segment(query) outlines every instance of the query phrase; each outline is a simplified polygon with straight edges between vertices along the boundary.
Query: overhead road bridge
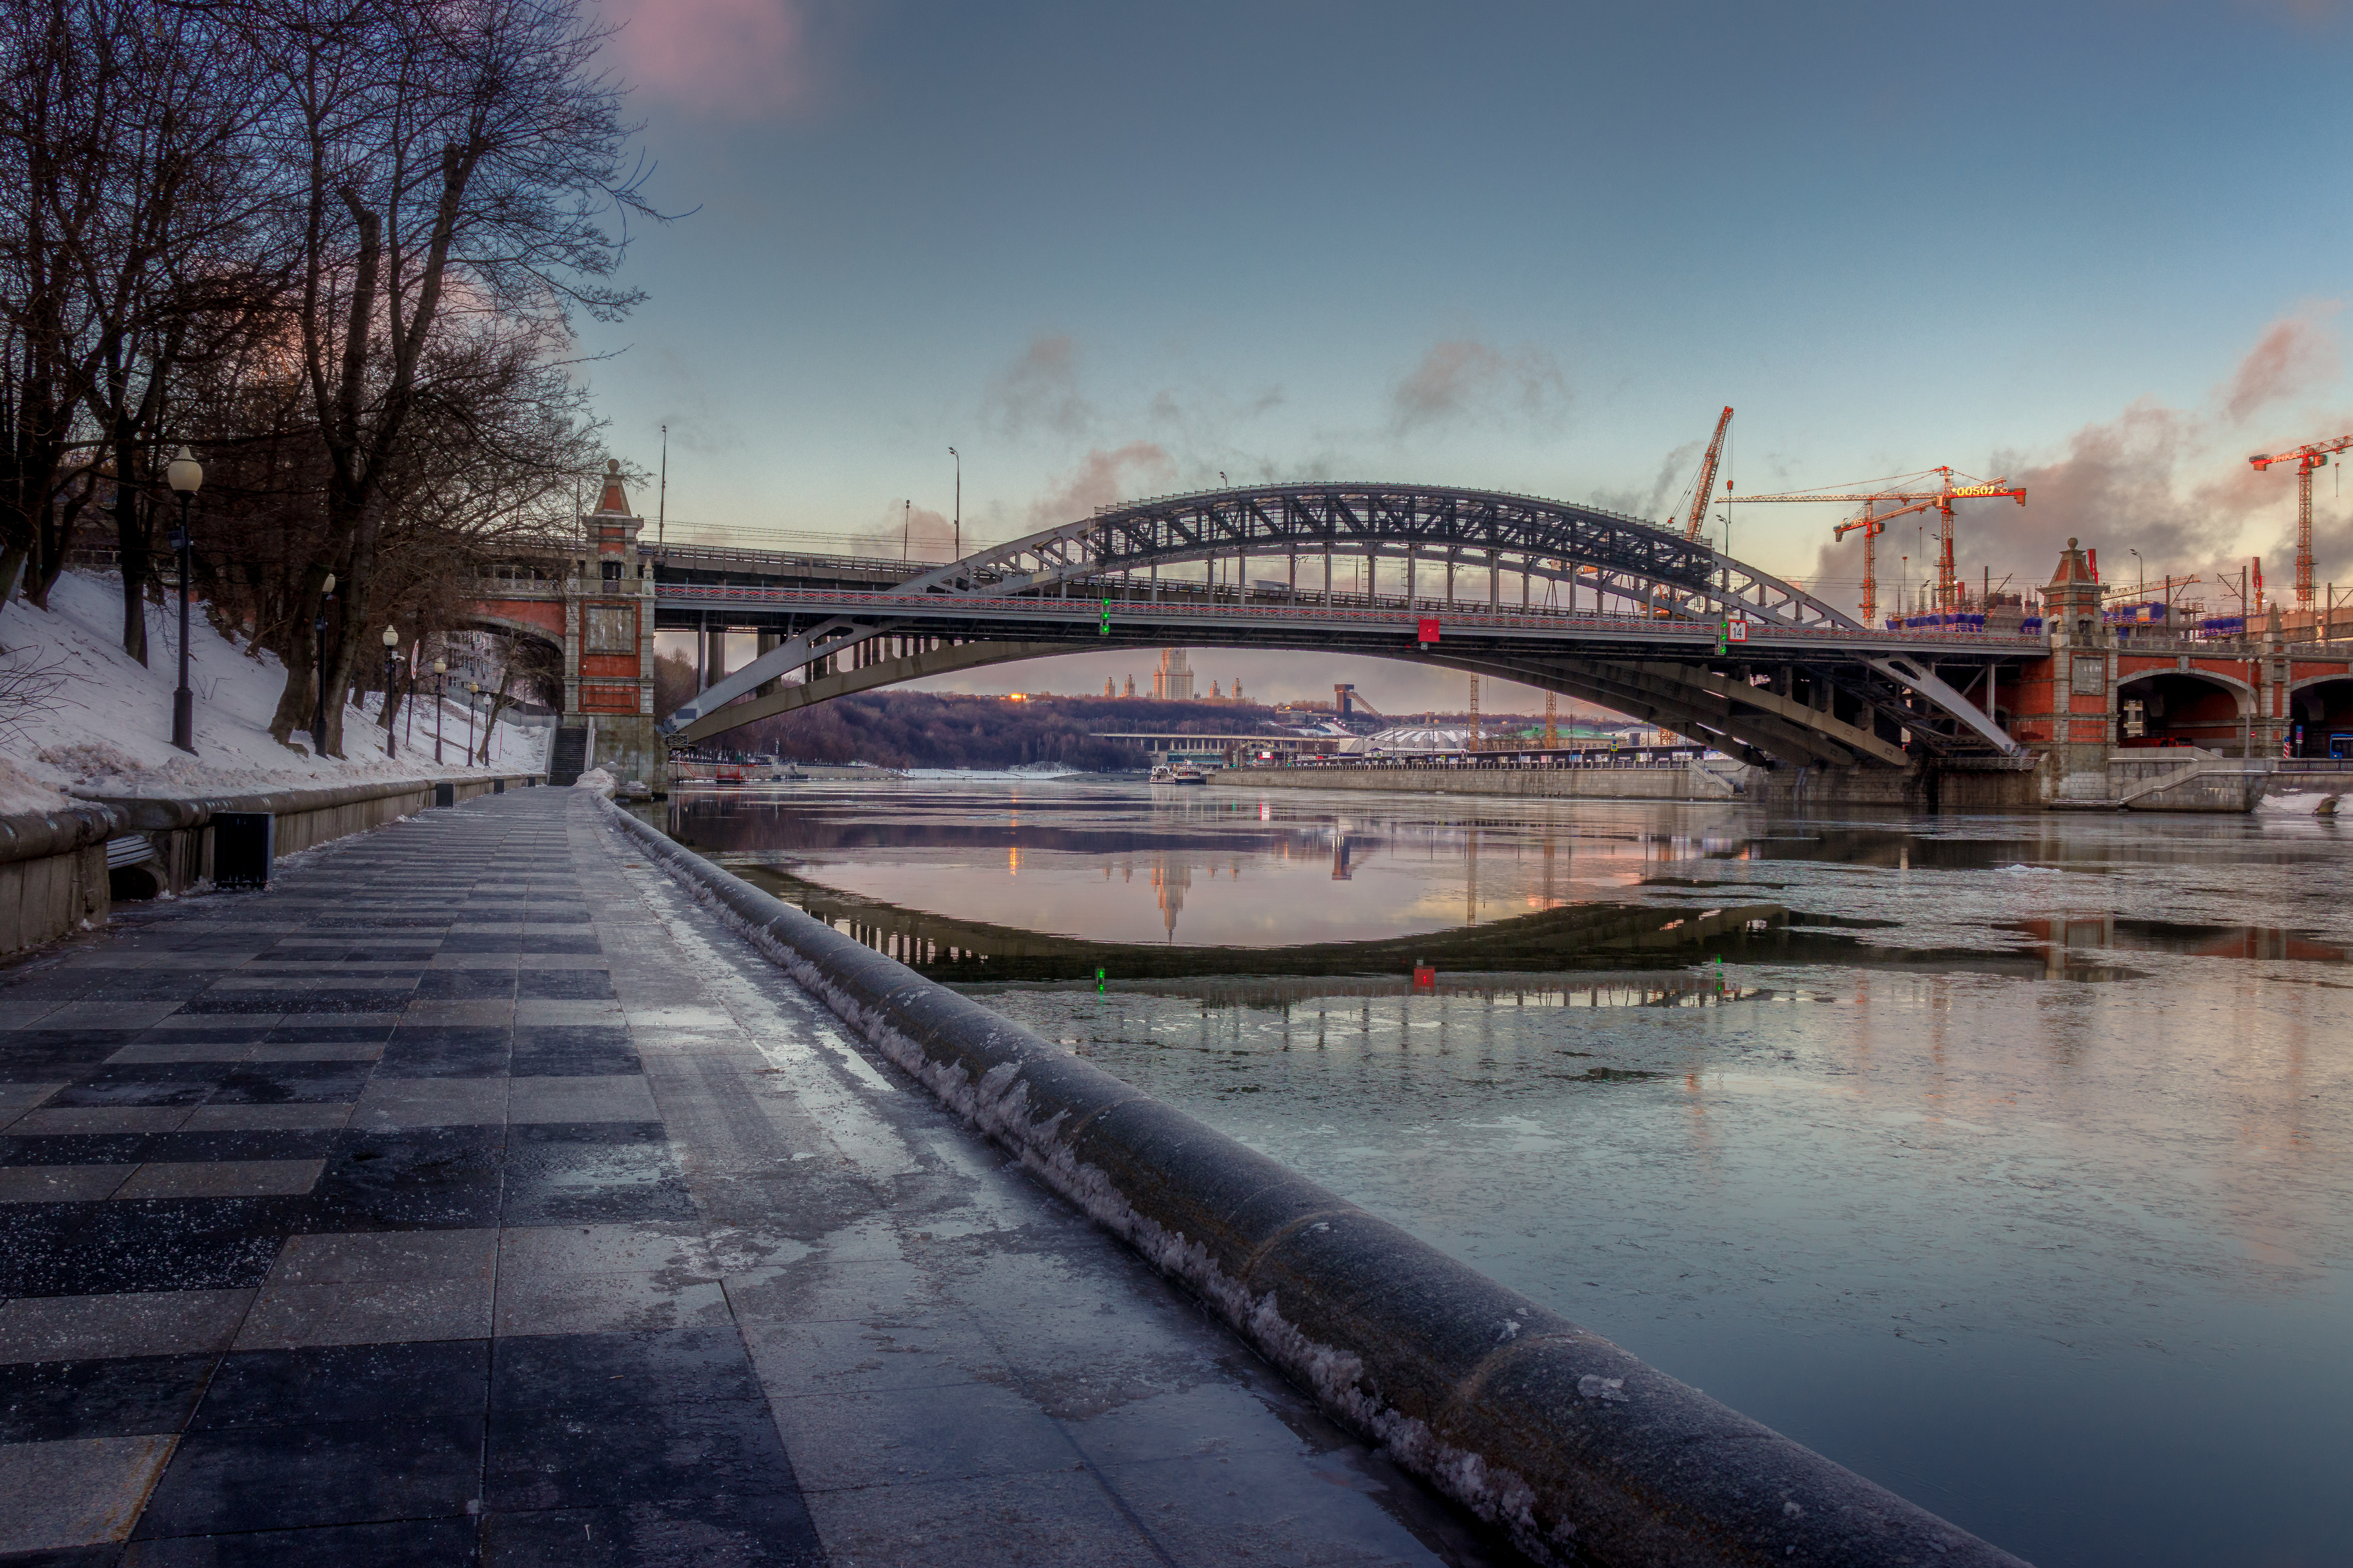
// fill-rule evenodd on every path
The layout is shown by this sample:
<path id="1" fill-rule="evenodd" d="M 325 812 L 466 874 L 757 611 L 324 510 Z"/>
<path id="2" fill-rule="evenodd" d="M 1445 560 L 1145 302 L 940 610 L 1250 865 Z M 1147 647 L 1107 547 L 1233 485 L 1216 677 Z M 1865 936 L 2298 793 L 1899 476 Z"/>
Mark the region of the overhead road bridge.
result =
<path id="1" fill-rule="evenodd" d="M 693 546 L 691 552 L 641 546 L 656 628 L 756 630 L 765 651 L 659 722 L 672 744 L 690 743 L 835 697 L 989 664 L 1067 653 L 1179 646 L 1363 654 L 1520 682 L 1659 724 L 1759 764 L 1903 769 L 1923 753 L 2017 763 L 2025 755 L 1984 704 L 2004 672 L 2044 651 L 2036 638 L 1887 632 L 1868 627 L 1805 591 L 1697 542 L 1603 509 L 1497 492 L 1422 486 L 1334 483 L 1239 488 L 1133 502 L 942 565 Z"/>

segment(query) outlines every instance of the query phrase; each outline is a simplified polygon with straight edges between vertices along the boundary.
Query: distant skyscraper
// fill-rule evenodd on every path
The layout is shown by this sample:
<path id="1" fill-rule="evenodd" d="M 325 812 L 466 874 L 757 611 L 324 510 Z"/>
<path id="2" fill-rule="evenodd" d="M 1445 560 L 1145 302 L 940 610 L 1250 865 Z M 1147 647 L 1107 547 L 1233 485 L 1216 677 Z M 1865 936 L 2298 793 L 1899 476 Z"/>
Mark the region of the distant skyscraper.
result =
<path id="1" fill-rule="evenodd" d="M 1193 699 L 1193 677 L 1182 647 L 1163 650 L 1158 667 L 1153 677 L 1153 698 L 1165 700 L 1189 700 Z"/>
<path id="2" fill-rule="evenodd" d="M 1114 684 L 1112 678 L 1106 677 L 1104 689 L 1103 694 L 1105 699 L 1112 699 L 1114 695 Z"/>
<path id="3" fill-rule="evenodd" d="M 1129 674 L 1124 679 L 1123 696 L 1126 698 L 1133 699 L 1135 695 L 1135 687 L 1133 675 Z"/>

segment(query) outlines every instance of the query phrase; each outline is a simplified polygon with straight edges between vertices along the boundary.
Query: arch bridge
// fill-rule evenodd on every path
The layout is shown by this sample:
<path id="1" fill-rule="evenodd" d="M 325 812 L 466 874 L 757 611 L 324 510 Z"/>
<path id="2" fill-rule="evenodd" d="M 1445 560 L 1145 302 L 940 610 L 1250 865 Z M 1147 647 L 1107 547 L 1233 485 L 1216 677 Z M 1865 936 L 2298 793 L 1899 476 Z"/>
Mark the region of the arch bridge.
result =
<path id="1" fill-rule="evenodd" d="M 758 630 L 763 653 L 658 723 L 673 745 L 708 739 L 757 720 L 848 694 L 977 666 L 1068 653 L 1178 646 L 1356 653 L 1516 681 L 1651 721 L 1760 764 L 1904 768 L 1926 754 L 2016 763 L 2027 755 L 1989 709 L 2000 671 L 2044 651 L 2036 638 L 1897 634 L 1868 627 L 1799 587 L 1683 536 L 1604 509 L 1499 492 L 1415 485 L 1310 483 L 1238 488 L 1129 502 L 941 566 L 708 547 L 639 548 L 658 628 Z"/>

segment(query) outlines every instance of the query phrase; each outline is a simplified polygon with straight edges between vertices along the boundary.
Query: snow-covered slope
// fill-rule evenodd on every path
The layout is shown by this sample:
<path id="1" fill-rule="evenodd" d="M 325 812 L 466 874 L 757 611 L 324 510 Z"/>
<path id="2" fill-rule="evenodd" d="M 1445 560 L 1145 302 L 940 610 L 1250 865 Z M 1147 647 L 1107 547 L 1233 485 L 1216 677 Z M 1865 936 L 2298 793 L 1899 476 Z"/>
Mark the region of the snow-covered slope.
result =
<path id="1" fill-rule="evenodd" d="M 0 812 L 57 805 L 66 785 L 123 794 L 183 794 L 364 782 L 369 779 L 541 769 L 552 731 L 501 723 L 488 771 L 432 763 L 432 700 L 417 703 L 413 744 L 407 717 L 402 717 L 397 758 L 385 758 L 381 733 L 358 709 L 344 714 L 349 760 L 310 757 L 276 742 L 267 732 L 285 677 L 276 655 L 246 647 L 213 631 L 200 603 L 192 606 L 190 645 L 195 756 L 170 745 L 173 693 L 177 683 L 177 604 L 146 607 L 150 661 L 144 668 L 121 648 L 121 591 L 112 577 L 69 572 L 58 579 L 46 612 L 16 596 L 0 609 L 0 668 L 51 669 L 58 681 L 41 711 L 0 713 Z M 446 755 L 461 758 L 467 727 L 465 709 L 453 700 L 445 715 Z"/>

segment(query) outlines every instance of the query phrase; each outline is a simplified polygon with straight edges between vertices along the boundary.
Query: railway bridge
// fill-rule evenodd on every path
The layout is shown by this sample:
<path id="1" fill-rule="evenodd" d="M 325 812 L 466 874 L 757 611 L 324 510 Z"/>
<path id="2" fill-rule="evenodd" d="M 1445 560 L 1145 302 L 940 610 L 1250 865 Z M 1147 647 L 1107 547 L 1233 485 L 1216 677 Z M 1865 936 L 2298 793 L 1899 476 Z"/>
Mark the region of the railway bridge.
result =
<path id="1" fill-rule="evenodd" d="M 1885 784 L 1921 774 L 2044 774 L 2047 795 L 2069 774 L 2105 770 L 2130 682 L 2189 682 L 2169 710 L 2198 712 L 2208 683 L 2234 715 L 2245 751 L 2273 755 L 2303 711 L 2319 732 L 2343 715 L 2353 731 L 2353 670 L 2331 649 L 2126 653 L 2073 541 L 2049 588 L 2041 627 L 1925 633 L 1869 627 L 1795 585 L 1681 535 L 1603 509 L 1513 494 L 1419 485 L 1309 483 L 1244 487 L 1134 501 L 944 564 L 649 542 L 616 474 L 575 538 L 532 542 L 485 569 L 476 622 L 561 642 L 566 667 L 565 726 L 583 759 L 653 781 L 670 749 L 836 697 L 978 666 L 1074 652 L 1177 646 L 1357 653 L 1518 681 L 1662 725 L 1765 767 Z M 658 630 L 757 632 L 760 655 L 667 716 L 653 711 L 652 636 Z M 2132 710 L 2162 730 L 2168 699 Z M 2236 671 L 2210 681 L 2204 667 L 2223 662 Z"/>

